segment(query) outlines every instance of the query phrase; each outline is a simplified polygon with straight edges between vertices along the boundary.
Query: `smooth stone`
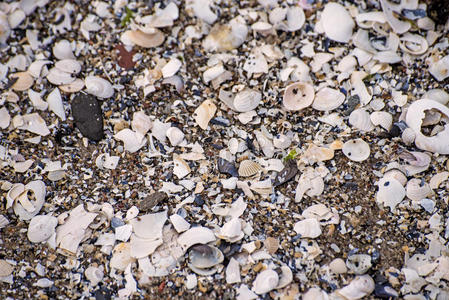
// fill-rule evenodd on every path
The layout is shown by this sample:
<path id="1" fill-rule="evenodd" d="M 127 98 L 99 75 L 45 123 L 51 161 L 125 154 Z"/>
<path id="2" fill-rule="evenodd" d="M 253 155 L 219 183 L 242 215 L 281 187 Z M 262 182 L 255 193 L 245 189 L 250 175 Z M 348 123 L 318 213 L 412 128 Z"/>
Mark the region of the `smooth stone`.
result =
<path id="1" fill-rule="evenodd" d="M 74 118 L 76 127 L 79 129 L 82 135 L 93 141 L 99 141 L 103 138 L 104 134 L 103 129 L 103 116 L 100 104 L 95 97 L 90 95 L 78 94 L 73 100 L 71 106 L 73 118 Z"/>

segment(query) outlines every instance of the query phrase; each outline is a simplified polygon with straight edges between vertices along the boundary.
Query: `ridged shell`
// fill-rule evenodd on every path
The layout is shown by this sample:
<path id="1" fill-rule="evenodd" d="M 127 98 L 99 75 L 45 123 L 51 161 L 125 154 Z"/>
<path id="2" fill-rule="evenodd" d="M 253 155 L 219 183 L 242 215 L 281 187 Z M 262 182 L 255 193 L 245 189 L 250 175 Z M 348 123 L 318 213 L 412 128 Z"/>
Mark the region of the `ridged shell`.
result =
<path id="1" fill-rule="evenodd" d="M 96 76 L 89 76 L 85 78 L 85 80 L 86 92 L 95 96 L 99 98 L 109 98 L 113 96 L 114 92 L 114 90 L 111 84 L 106 80 L 100 77 Z"/>
<path id="2" fill-rule="evenodd" d="M 20 72 L 13 74 L 9 77 L 12 79 L 17 77 L 17 81 L 10 87 L 15 91 L 23 91 L 29 89 L 34 83 L 34 78 L 27 72 Z"/>
<path id="3" fill-rule="evenodd" d="M 132 43 L 141 47 L 147 48 L 158 47 L 164 42 L 165 38 L 164 34 L 159 30 L 153 27 L 154 31 L 153 33 L 146 33 L 138 29 L 136 30 L 129 30 L 127 31 L 122 35 L 126 36 L 123 38 L 130 40 Z"/>
<path id="4" fill-rule="evenodd" d="M 371 121 L 370 116 L 370 115 L 366 110 L 362 109 L 356 109 L 350 114 L 349 119 L 349 123 L 356 128 L 362 131 L 370 131 L 374 129 L 374 126 Z"/>
<path id="5" fill-rule="evenodd" d="M 425 198 L 432 193 L 432 191 L 428 183 L 424 182 L 420 179 L 416 178 L 412 178 L 414 179 L 409 180 L 406 187 L 406 194 L 408 198 L 414 201 L 419 201 Z"/>
<path id="6" fill-rule="evenodd" d="M 338 107 L 344 102 L 345 98 L 344 94 L 337 90 L 330 88 L 326 87 L 317 92 L 317 93 L 313 102 L 312 107 L 317 110 L 322 111 L 329 111 L 337 108 Z"/>
<path id="7" fill-rule="evenodd" d="M 288 110 L 293 111 L 297 111 L 305 108 L 311 105 L 315 97 L 315 93 L 312 85 L 307 83 L 297 82 L 290 85 L 286 87 L 283 97 L 283 106 Z"/>
<path id="8" fill-rule="evenodd" d="M 48 81 L 55 85 L 64 85 L 72 83 L 75 79 L 71 74 L 63 71 L 55 67 L 49 70 L 49 72 L 46 77 Z"/>
<path id="9" fill-rule="evenodd" d="M 379 189 L 376 196 L 376 200 L 378 203 L 391 208 L 389 209 L 393 211 L 398 204 L 403 200 L 406 194 L 405 188 L 399 181 L 394 178 L 390 177 L 385 177 L 378 181 L 378 187 Z"/>
<path id="10" fill-rule="evenodd" d="M 369 143 L 367 143 L 361 139 L 354 139 L 348 141 L 344 143 L 342 150 L 345 156 L 354 161 L 358 162 L 366 160 L 369 157 L 370 153 L 370 148 L 368 144 Z"/>
<path id="11" fill-rule="evenodd" d="M 257 162 L 250 160 L 245 160 L 240 163 L 240 165 L 238 171 L 239 176 L 246 177 L 252 176 L 256 174 L 260 171 L 262 170 L 262 168 Z"/>
<path id="12" fill-rule="evenodd" d="M 340 4 L 333 2 L 331 2 L 326 4 L 322 13 L 320 23 L 321 21 L 326 36 L 332 40 L 343 43 L 348 43 L 352 35 L 352 31 L 355 25 L 354 21 L 348 11 Z"/>
<path id="13" fill-rule="evenodd" d="M 387 112 L 383 111 L 376 111 L 372 113 L 371 112 L 370 119 L 373 125 L 378 126 L 378 125 L 388 131 L 390 130 L 392 126 L 393 118 L 391 114 Z"/>
<path id="14" fill-rule="evenodd" d="M 77 60 L 71 59 L 64 59 L 55 63 L 55 67 L 60 70 L 64 72 L 69 73 L 74 75 L 79 73 L 81 70 L 81 65 Z"/>
<path id="15" fill-rule="evenodd" d="M 364 275 L 362 276 L 358 276 L 350 282 L 350 284 L 336 291 L 337 294 L 342 296 L 346 299 L 351 300 L 361 299 L 369 295 L 373 292 L 375 287 L 375 283 L 373 279 L 368 275 Z"/>
<path id="16" fill-rule="evenodd" d="M 261 295 L 267 293 L 276 288 L 279 282 L 279 276 L 276 271 L 269 269 L 268 269 L 259 273 L 256 278 L 253 284 L 253 291 L 257 294 Z"/>
<path id="17" fill-rule="evenodd" d="M 271 158 L 274 154 L 274 146 L 272 141 L 264 134 L 261 131 L 255 130 L 254 133 L 256 137 L 258 143 L 261 149 L 266 157 Z"/>
<path id="18" fill-rule="evenodd" d="M 247 88 L 245 88 L 245 89 L 235 95 L 233 102 L 233 105 L 236 111 L 241 112 L 248 112 L 255 109 L 260 103 L 261 99 L 261 93 L 257 91 Z"/>
<path id="19" fill-rule="evenodd" d="M 208 126 L 209 122 L 213 117 L 217 109 L 216 105 L 210 100 L 205 100 L 194 112 L 193 116 L 196 122 L 201 129 L 206 130 Z"/>

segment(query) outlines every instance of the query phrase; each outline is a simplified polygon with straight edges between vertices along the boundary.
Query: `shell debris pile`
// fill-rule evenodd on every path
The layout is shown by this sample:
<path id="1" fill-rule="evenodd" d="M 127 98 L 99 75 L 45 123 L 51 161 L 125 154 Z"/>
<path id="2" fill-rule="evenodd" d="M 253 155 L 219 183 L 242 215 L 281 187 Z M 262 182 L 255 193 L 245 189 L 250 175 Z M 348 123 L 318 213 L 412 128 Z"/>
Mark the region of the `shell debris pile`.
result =
<path id="1" fill-rule="evenodd" d="M 0 282 L 4 299 L 109 299 L 364 299 L 449 299 L 449 180 L 449 22 L 445 0 L 419 1 L 290 1 L 268 0 L 242 1 L 195 0 L 179 1 L 77 1 L 19 0 L 0 3 L 0 255 Z"/>

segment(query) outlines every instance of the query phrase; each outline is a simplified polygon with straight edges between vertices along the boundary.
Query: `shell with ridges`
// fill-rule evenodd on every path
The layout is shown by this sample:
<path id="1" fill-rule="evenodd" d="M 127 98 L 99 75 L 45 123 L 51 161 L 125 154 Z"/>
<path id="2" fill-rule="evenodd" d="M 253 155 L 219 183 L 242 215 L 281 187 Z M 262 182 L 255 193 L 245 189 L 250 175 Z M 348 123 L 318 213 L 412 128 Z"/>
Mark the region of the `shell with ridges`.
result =
<path id="1" fill-rule="evenodd" d="M 326 87 L 317 92 L 317 93 L 313 102 L 312 107 L 317 110 L 322 111 L 329 111 L 335 109 L 341 105 L 344 102 L 345 98 L 344 94 L 339 91 L 338 90 L 327 87 Z"/>
<path id="2" fill-rule="evenodd" d="M 428 183 L 421 181 L 423 180 L 416 178 L 412 178 L 414 179 L 409 180 L 406 187 L 406 194 L 408 198 L 414 201 L 419 201 L 423 199 L 432 193 L 432 191 Z"/>
<path id="3" fill-rule="evenodd" d="M 372 113 L 371 112 L 370 119 L 373 125 L 378 126 L 378 125 L 388 131 L 392 128 L 393 118 L 391 114 L 387 112 L 383 111 L 376 111 Z"/>
<path id="4" fill-rule="evenodd" d="M 362 109 L 354 109 L 356 110 L 352 111 L 349 117 L 349 123 L 356 128 L 362 131 L 370 131 L 374 129 L 374 126 L 371 121 L 370 116 L 370 115 L 366 110 Z"/>
<path id="5" fill-rule="evenodd" d="M 262 167 L 257 162 L 250 160 L 245 160 L 240 163 L 240 165 L 238 171 L 239 176 L 245 177 L 249 177 L 254 175 L 258 173 L 258 172 L 262 170 Z"/>
<path id="6" fill-rule="evenodd" d="M 249 89 L 250 88 L 246 88 L 240 92 L 236 94 L 233 100 L 233 106 L 237 112 L 248 112 L 255 109 L 259 104 L 261 100 L 261 93 L 255 90 Z"/>

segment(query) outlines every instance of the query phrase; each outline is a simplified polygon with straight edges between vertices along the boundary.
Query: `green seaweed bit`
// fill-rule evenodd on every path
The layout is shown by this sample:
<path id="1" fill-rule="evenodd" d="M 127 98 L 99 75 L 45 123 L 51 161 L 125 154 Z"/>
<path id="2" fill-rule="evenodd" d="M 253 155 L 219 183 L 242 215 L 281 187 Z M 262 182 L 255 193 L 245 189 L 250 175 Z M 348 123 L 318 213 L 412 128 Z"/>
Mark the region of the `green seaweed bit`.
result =
<path id="1" fill-rule="evenodd" d="M 293 149 L 293 151 L 292 149 L 284 159 L 284 162 L 286 162 L 291 159 L 294 159 L 297 155 L 297 153 L 295 149 Z"/>
<path id="2" fill-rule="evenodd" d="M 130 9 L 126 6 L 125 5 L 125 10 L 126 14 L 122 20 L 121 22 L 121 26 L 124 27 L 129 23 L 130 23 L 130 22 L 133 17 L 133 13 L 131 9 Z"/>

